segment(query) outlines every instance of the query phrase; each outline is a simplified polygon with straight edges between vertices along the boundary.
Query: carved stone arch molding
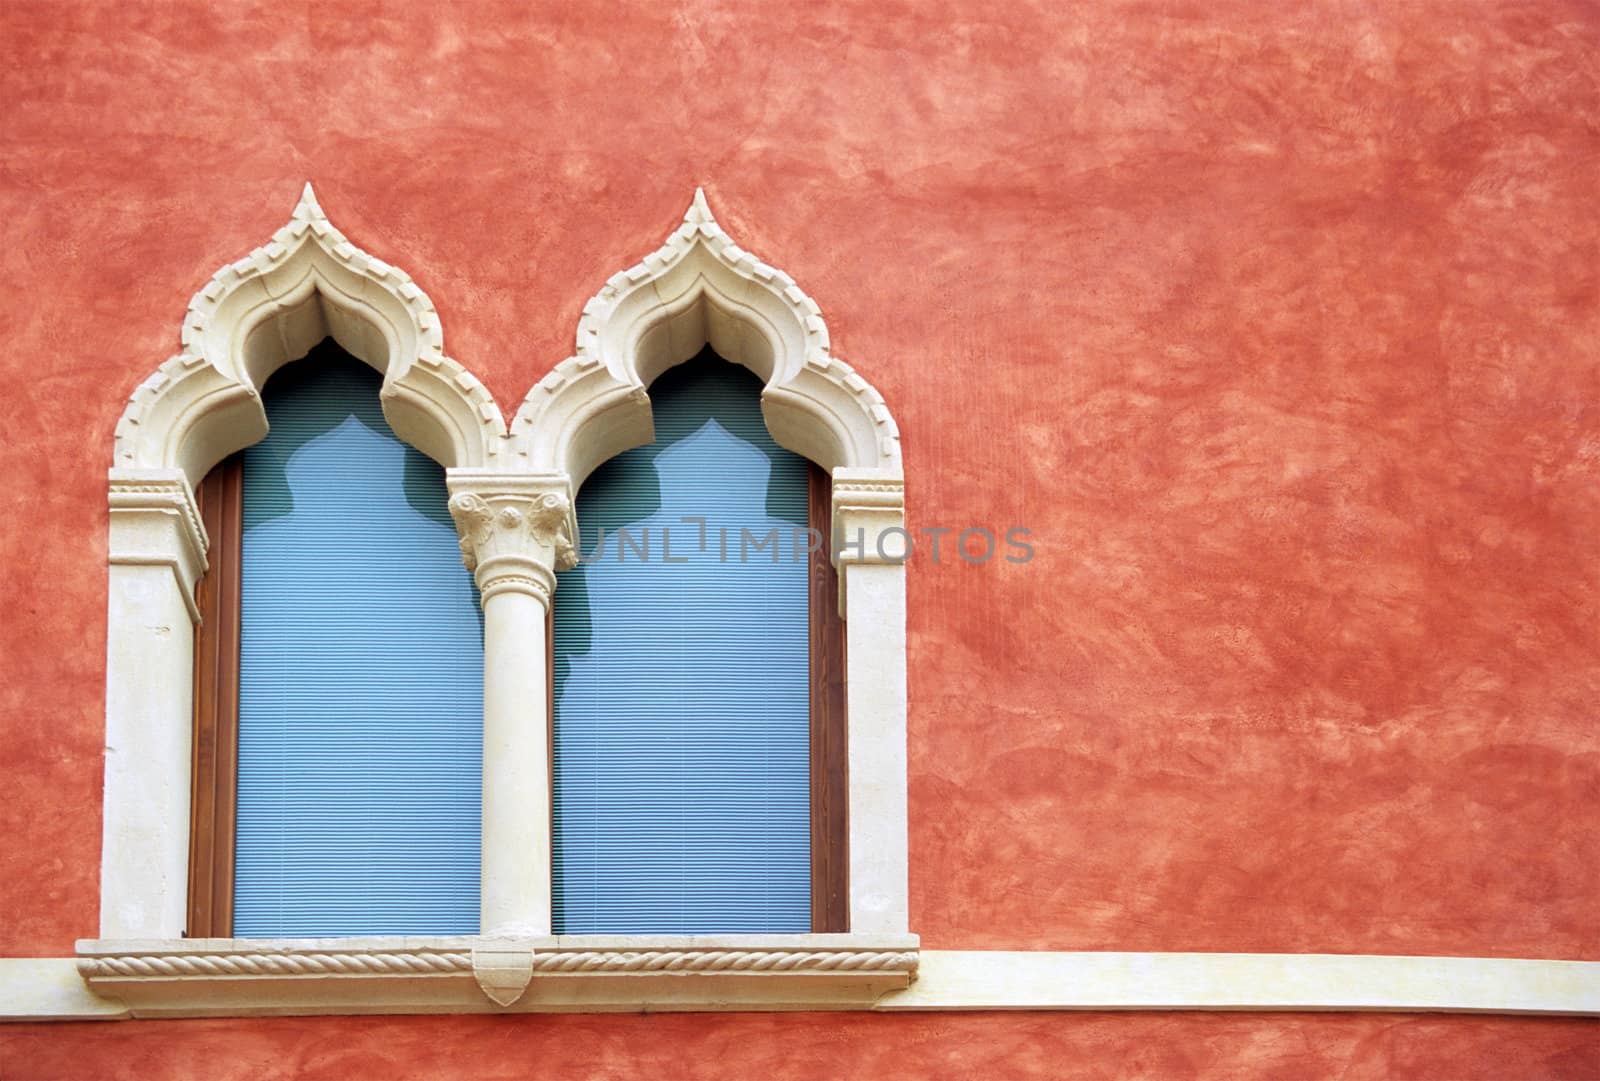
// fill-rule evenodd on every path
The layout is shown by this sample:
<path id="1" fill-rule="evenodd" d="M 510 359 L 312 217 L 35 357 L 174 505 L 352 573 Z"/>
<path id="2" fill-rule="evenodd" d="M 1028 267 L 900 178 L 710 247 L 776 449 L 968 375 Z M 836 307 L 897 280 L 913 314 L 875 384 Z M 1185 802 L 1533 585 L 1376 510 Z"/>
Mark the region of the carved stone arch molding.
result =
<path id="1" fill-rule="evenodd" d="M 512 421 L 514 452 L 534 471 L 568 474 L 578 486 L 599 463 L 654 438 L 646 387 L 665 370 L 688 359 L 708 343 L 723 357 L 747 367 L 763 380 L 762 412 L 776 442 L 824 466 L 896 481 L 902 476 L 898 429 L 881 395 L 845 362 L 831 355 L 829 332 L 818 307 L 788 275 L 739 247 L 715 220 L 700 189 L 680 225 L 659 249 L 634 266 L 613 275 L 583 309 L 574 356 L 562 362 L 530 391 Z"/>
<path id="2" fill-rule="evenodd" d="M 280 366 L 304 356 L 318 341 L 331 336 L 347 351 L 385 375 L 381 397 L 385 416 L 398 436 L 447 467 L 483 467 L 498 453 L 506 429 L 497 405 L 479 379 L 444 354 L 440 323 L 432 302 L 404 271 L 358 249 L 330 223 L 307 183 L 289 221 L 263 246 L 219 271 L 191 298 L 181 332 L 182 349 L 136 389 L 116 429 L 115 467 L 142 469 L 181 469 L 193 485 L 219 460 L 265 437 L 267 424 L 259 390 Z"/>

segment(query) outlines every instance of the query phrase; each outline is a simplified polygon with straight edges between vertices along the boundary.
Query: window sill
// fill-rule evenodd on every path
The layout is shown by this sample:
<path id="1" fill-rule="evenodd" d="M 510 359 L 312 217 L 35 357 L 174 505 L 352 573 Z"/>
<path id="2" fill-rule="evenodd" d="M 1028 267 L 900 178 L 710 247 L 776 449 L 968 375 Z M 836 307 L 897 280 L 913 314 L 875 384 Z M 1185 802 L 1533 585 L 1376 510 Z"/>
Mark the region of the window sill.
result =
<path id="1" fill-rule="evenodd" d="M 78 971 L 94 994 L 121 1001 L 135 1017 L 181 1017 L 335 1013 L 558 1012 L 835 1009 L 869 1008 L 884 994 L 908 987 L 916 978 L 919 956 L 917 936 L 889 934 L 697 936 L 403 937 L 300 939 L 85 940 L 78 943 Z"/>

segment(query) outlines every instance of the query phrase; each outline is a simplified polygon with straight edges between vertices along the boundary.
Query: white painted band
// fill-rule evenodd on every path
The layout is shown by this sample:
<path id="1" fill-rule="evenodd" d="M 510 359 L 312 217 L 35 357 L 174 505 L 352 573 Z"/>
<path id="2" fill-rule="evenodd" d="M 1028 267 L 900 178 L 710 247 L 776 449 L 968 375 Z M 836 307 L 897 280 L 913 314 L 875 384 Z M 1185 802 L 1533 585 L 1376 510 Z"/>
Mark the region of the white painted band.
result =
<path id="1" fill-rule="evenodd" d="M 1304 954 L 922 951 L 919 979 L 907 989 L 885 995 L 874 1007 L 881 1010 L 1148 1010 L 1425 1011 L 1549 1014 L 1600 1014 L 1600 962 L 1413 956 Z"/>
<path id="2" fill-rule="evenodd" d="M 911 987 L 883 995 L 871 1009 L 882 1011 L 936 1011 L 1167 1010 L 1444 1012 L 1543 1015 L 1600 1015 L 1600 962 L 1486 958 L 1295 954 L 1007 952 L 923 950 L 919 978 Z M 0 1021 L 118 1019 L 135 1015 L 120 1002 L 90 993 L 78 971 L 76 958 L 0 958 Z M 758 980 L 732 994 L 726 985 L 699 1000 L 685 981 L 677 994 L 663 995 L 660 982 L 642 982 L 638 1001 L 611 995 L 600 1009 L 742 1010 L 828 1008 L 824 1001 L 801 1005 L 783 997 L 765 998 Z M 308 982 L 303 995 L 279 980 L 255 1003 L 237 1003 L 218 1015 L 356 1012 L 319 1003 L 315 982 Z M 400 1001 L 363 1007 L 359 1012 L 497 1012 L 485 998 L 478 1005 Z M 586 1008 L 571 1002 L 549 1007 L 569 1011 Z"/>

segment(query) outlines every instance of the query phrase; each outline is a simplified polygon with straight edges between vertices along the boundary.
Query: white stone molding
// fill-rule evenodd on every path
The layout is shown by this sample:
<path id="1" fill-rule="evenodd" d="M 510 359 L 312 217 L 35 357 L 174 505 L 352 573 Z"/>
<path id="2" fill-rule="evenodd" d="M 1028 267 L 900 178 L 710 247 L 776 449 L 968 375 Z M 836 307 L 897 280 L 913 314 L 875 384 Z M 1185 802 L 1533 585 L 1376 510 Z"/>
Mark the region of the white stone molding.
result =
<path id="1" fill-rule="evenodd" d="M 472 572 L 485 600 L 504 590 L 527 592 L 546 605 L 555 587 L 554 572 L 576 566 L 572 503 L 565 478 L 453 470 L 447 474 L 451 494 L 449 509 L 457 525 L 464 564 Z"/>
<path id="2" fill-rule="evenodd" d="M 209 541 L 188 483 L 167 471 L 127 469 L 115 471 L 110 481 L 109 502 L 111 537 L 109 548 L 110 562 L 115 565 L 167 567 L 193 622 L 200 621 L 192 590 L 206 566 Z"/>
<path id="3" fill-rule="evenodd" d="M 249 1016 L 271 1014 L 560 1012 L 592 1010 L 763 1010 L 865 1008 L 883 1012 L 1001 1010 L 1015 1011 L 1114 1010 L 1417 1012 L 1600 1017 L 1600 962 L 1495 958 L 1301 954 L 924 951 L 891 936 L 822 942 L 838 936 L 792 936 L 788 939 L 655 940 L 597 937 L 494 941 L 482 939 L 244 940 L 79 943 L 79 958 L 0 958 L 0 1021 L 75 1020 L 175 1016 Z M 473 974 L 482 949 L 496 951 L 517 987 L 495 999 Z"/>
<path id="4" fill-rule="evenodd" d="M 193 589 L 205 566 L 208 541 L 188 482 L 178 470 L 114 469 L 110 484 L 109 580 L 106 676 L 107 698 L 103 799 L 100 934 L 181 934 L 186 917 L 193 680 L 193 624 L 198 618 Z"/>
<path id="5" fill-rule="evenodd" d="M 136 388 L 116 428 L 110 494 L 106 756 L 101 887 L 101 933 L 108 936 L 177 937 L 184 928 L 186 901 L 195 583 L 205 568 L 208 541 L 194 503 L 193 488 L 221 458 L 262 439 L 268 430 L 260 389 L 272 372 L 329 336 L 384 375 L 381 404 L 396 435 L 449 468 L 481 468 L 493 462 L 506 442 L 503 419 L 482 383 L 444 354 L 440 324 L 432 303 L 404 272 L 359 250 L 331 225 L 307 184 L 289 222 L 252 254 L 221 269 L 191 300 L 181 330 L 182 349 Z"/>
<path id="6" fill-rule="evenodd" d="M 488 998 L 498 1006 L 510 1006 L 520 998 L 533 978 L 535 953 L 529 943 L 512 939 L 481 938 L 470 954 L 471 967 L 478 986 Z"/>
<path id="7" fill-rule="evenodd" d="M 194 486 L 216 462 L 266 436 L 266 418 L 259 394 L 269 375 L 327 337 L 384 375 L 381 397 L 386 419 L 400 438 L 447 467 L 480 468 L 500 451 L 506 429 L 500 411 L 484 386 L 461 365 L 445 356 L 439 319 L 431 301 L 405 272 L 361 251 L 329 222 L 308 183 L 288 223 L 248 256 L 222 268 L 190 301 L 181 332 L 182 351 L 164 363 L 135 390 L 116 429 L 114 469 L 179 469 Z"/>
<path id="8" fill-rule="evenodd" d="M 874 1008 L 887 1011 L 954 1010 L 1189 1010 L 1434 1012 L 1563 1015 L 1600 1015 L 1600 962 L 1494 958 L 1318 954 L 925 951 L 918 983 L 880 998 Z"/>
<path id="9" fill-rule="evenodd" d="M 574 936 L 157 941 L 88 941 L 79 943 L 78 972 L 93 995 L 123 1004 L 133 1016 L 220 1016 L 247 1013 L 562 1011 L 582 1010 L 866 1008 L 887 992 L 908 987 L 917 976 L 918 952 L 914 936 L 752 935 L 748 936 Z"/>
<path id="10" fill-rule="evenodd" d="M 646 388 L 663 370 L 688 359 L 709 343 L 721 356 L 746 366 L 766 383 L 761 402 L 768 429 L 781 445 L 829 469 L 858 469 L 897 480 L 901 475 L 900 434 L 880 394 L 845 362 L 831 355 L 828 329 L 815 303 L 787 275 L 738 247 L 712 216 L 702 191 L 697 191 L 682 223 L 661 248 L 633 267 L 614 274 L 584 308 L 578 329 L 575 355 L 558 365 L 531 390 L 512 421 L 512 450 L 533 471 L 570 475 L 577 487 L 599 463 L 654 438 Z"/>

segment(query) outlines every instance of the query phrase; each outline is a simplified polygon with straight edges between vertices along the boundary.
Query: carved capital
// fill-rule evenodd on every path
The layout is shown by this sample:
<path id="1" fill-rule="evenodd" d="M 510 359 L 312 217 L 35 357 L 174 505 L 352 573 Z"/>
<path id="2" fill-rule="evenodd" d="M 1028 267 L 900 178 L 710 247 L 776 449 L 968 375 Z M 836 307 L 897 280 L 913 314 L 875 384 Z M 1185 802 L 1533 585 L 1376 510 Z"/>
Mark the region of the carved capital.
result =
<path id="1" fill-rule="evenodd" d="M 109 496 L 111 531 L 109 561 L 112 565 L 149 565 L 170 567 L 192 619 L 198 623 L 199 613 L 194 601 L 194 587 L 207 565 L 208 539 L 190 486 L 181 469 L 111 469 Z"/>
<path id="2" fill-rule="evenodd" d="M 868 470 L 835 469 L 833 473 L 831 496 L 835 560 L 841 566 L 852 563 L 899 563 L 905 560 L 908 547 L 905 531 L 904 484 L 898 477 L 885 477 Z"/>
<path id="3" fill-rule="evenodd" d="M 473 473 L 451 470 L 449 509 L 457 527 L 464 566 L 473 571 L 485 602 L 498 592 L 528 592 L 547 604 L 555 585 L 555 571 L 575 567 L 574 522 L 569 487 L 566 477 Z"/>

